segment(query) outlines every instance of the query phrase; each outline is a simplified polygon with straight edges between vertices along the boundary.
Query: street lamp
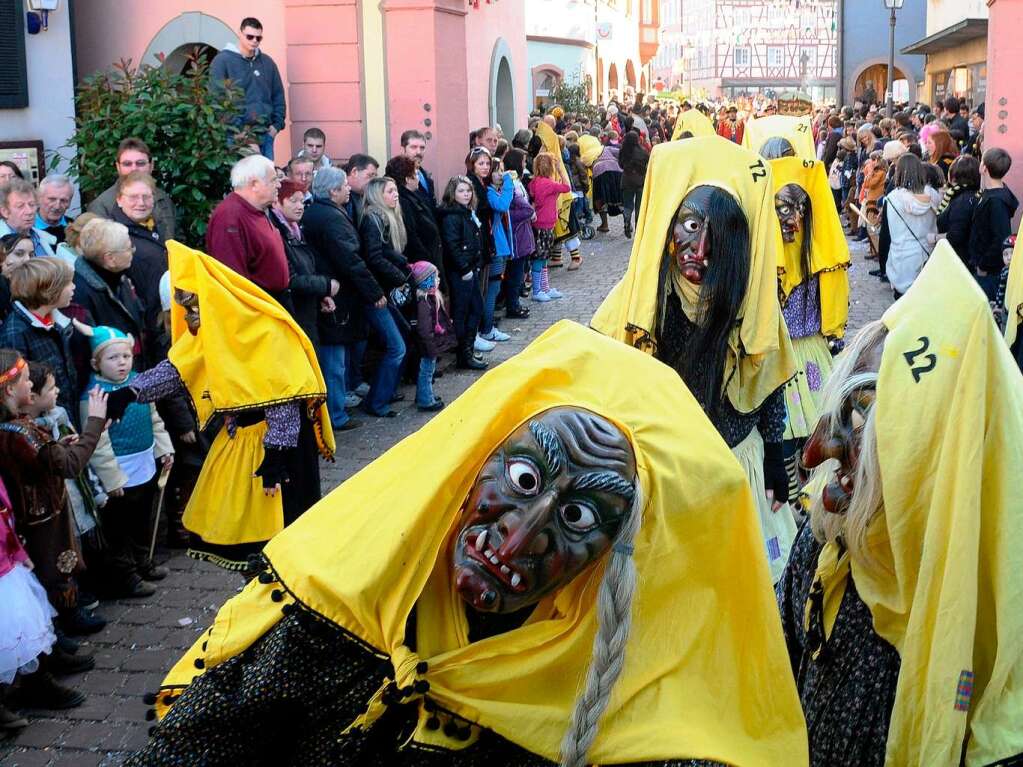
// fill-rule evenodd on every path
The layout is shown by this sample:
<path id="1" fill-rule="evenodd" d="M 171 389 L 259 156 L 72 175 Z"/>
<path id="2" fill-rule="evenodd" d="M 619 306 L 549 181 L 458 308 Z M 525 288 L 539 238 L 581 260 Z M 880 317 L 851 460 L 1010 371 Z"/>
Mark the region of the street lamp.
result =
<path id="1" fill-rule="evenodd" d="M 891 118 L 894 112 L 894 95 L 893 91 L 894 83 L 895 30 L 896 28 L 896 12 L 903 7 L 904 0 L 883 0 L 885 8 L 890 10 L 890 37 L 887 85 L 886 97 L 887 101 L 886 112 L 886 117 Z"/>

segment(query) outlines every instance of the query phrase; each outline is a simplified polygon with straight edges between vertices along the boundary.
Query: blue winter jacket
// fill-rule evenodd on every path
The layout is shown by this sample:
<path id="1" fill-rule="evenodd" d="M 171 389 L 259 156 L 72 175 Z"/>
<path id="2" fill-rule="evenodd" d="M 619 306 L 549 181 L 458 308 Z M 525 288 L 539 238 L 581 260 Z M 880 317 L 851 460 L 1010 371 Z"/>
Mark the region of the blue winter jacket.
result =
<path id="1" fill-rule="evenodd" d="M 492 233 L 495 246 L 495 256 L 508 259 L 514 257 L 514 240 L 509 212 L 514 196 L 514 180 L 509 172 L 505 172 L 502 186 L 500 191 L 491 186 L 487 190 L 487 198 L 493 213 Z"/>

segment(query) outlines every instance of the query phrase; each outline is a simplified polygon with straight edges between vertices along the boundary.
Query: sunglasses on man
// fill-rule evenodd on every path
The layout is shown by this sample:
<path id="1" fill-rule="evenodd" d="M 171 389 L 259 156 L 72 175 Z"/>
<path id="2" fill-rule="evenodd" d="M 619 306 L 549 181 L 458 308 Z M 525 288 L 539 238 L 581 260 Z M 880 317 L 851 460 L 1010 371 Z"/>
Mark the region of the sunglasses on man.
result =
<path id="1" fill-rule="evenodd" d="M 245 36 L 248 41 L 258 43 L 262 41 L 263 37 L 262 35 L 255 35 L 246 33 Z"/>

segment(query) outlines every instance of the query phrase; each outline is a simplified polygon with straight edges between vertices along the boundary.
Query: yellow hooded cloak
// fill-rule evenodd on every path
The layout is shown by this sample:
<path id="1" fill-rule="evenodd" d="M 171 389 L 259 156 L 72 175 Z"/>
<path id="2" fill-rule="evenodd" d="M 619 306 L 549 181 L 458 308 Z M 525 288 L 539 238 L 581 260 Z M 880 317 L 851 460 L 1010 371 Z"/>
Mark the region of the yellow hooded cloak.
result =
<path id="1" fill-rule="evenodd" d="M 811 201 L 813 240 L 810 255 L 811 274 L 818 276 L 820 288 L 821 318 L 822 332 L 824 336 L 842 338 L 848 318 L 849 298 L 849 281 L 847 269 L 850 263 L 849 250 L 835 206 L 823 164 L 815 160 L 804 160 L 797 157 L 787 157 L 770 161 L 774 195 L 789 184 L 796 184 L 809 195 Z M 802 244 L 802 233 L 794 243 L 782 243 L 782 257 L 778 266 L 778 276 L 783 305 L 794 288 L 807 280 L 810 275 L 803 274 L 800 249 Z"/>
<path id="2" fill-rule="evenodd" d="M 167 243 L 172 288 L 194 293 L 198 296 L 202 324 L 199 333 L 193 337 L 185 325 L 183 309 L 175 303 L 172 308 L 172 345 L 168 356 L 187 388 L 196 409 L 200 428 L 204 428 L 214 415 L 249 410 L 296 400 L 305 401 L 318 422 L 317 435 L 321 452 L 332 456 L 334 448 L 333 435 L 325 403 L 326 388 L 311 341 L 282 306 L 260 287 L 210 256 L 172 240 Z"/>
<path id="3" fill-rule="evenodd" d="M 693 134 L 694 138 L 717 136 L 712 121 L 698 109 L 694 108 L 679 112 L 673 130 L 672 141 L 680 138 L 682 133 L 687 131 Z"/>
<path id="4" fill-rule="evenodd" d="M 750 228 L 750 266 L 748 283 L 737 326 L 732 332 L 724 380 L 729 401 L 739 412 L 748 413 L 760 407 L 765 399 L 796 374 L 796 363 L 777 297 L 777 266 L 782 240 L 775 212 L 771 169 L 766 160 L 726 139 L 713 136 L 657 145 L 652 151 L 646 177 L 644 197 L 628 270 L 595 313 L 590 325 L 600 332 L 651 353 L 655 350 L 667 240 L 677 209 L 689 191 L 699 185 L 719 187 L 736 199 L 745 213 Z"/>
<path id="5" fill-rule="evenodd" d="M 585 134 L 579 137 L 578 144 L 580 148 L 580 158 L 587 168 L 591 168 L 603 152 L 603 146 L 598 138 L 589 134 Z"/>
<path id="6" fill-rule="evenodd" d="M 787 139 L 795 151 L 798 159 L 816 161 L 816 151 L 813 140 L 812 119 L 810 115 L 799 116 L 774 115 L 746 121 L 742 145 L 758 154 L 764 143 L 770 139 L 777 137 Z"/>
<path id="7" fill-rule="evenodd" d="M 539 602 L 524 626 L 470 643 L 464 607 L 452 584 L 450 541 L 460 526 L 460 510 L 489 454 L 523 422 L 553 407 L 570 406 L 588 409 L 619 425 L 633 447 L 646 503 L 633 549 L 639 576 L 624 666 L 588 757 L 595 765 L 682 757 L 712 759 L 739 766 L 807 764 L 806 735 L 746 477 L 717 432 L 671 370 L 638 351 L 564 320 L 499 368 L 488 373 L 434 419 L 349 480 L 270 542 L 264 552 L 282 583 L 252 583 L 222 608 L 213 626 L 168 675 L 164 687 L 176 691 L 197 676 L 196 659 L 208 669 L 243 651 L 280 620 L 282 604 L 271 599 L 271 590 L 284 588 L 286 605 L 295 600 L 346 629 L 392 663 L 399 688 L 420 679 L 429 682 L 429 697 L 441 708 L 554 761 L 590 663 L 597 620 L 596 601 L 605 563 L 597 562 L 561 590 Z M 415 743 L 457 750 L 469 744 L 427 728 L 422 702 Z M 418 655 L 404 645 L 406 619 L 415 605 Z M 370 725 L 384 708 L 378 693 L 358 723 Z M 633 380 L 644 380 L 644 395 L 637 398 Z M 352 723 L 338 722 L 339 733 Z"/>
<path id="8" fill-rule="evenodd" d="M 909 291 L 882 318 L 888 329 L 877 386 L 877 443 L 885 509 L 870 523 L 866 540 L 879 566 L 869 568 L 847 556 L 839 558 L 836 544 L 825 545 L 817 573 L 826 590 L 825 625 L 831 629 L 850 570 L 861 597 L 872 613 L 875 631 L 899 651 L 901 665 L 887 743 L 886 764 L 890 767 L 971 767 L 992 764 L 1023 753 L 1023 500 L 1019 491 L 1019 470 L 1023 463 L 1023 381 L 993 322 L 988 302 L 948 242 L 941 241 Z"/>
<path id="9" fill-rule="evenodd" d="M 1007 345 L 1011 348 L 1016 340 L 1019 326 L 1023 318 L 1023 248 L 1021 244 L 1022 238 L 1017 238 L 1014 248 L 1006 290 L 1005 305 L 1007 312 L 1004 335 Z"/>
<path id="10" fill-rule="evenodd" d="M 557 135 L 547 123 L 540 121 L 536 128 L 536 135 L 540 137 L 545 151 L 554 157 L 555 165 L 558 175 L 557 181 L 569 183 L 570 177 L 564 164 L 560 143 Z M 558 218 L 555 227 L 555 240 L 561 240 L 569 236 L 569 220 L 573 197 L 571 191 L 559 195 L 557 200 Z"/>

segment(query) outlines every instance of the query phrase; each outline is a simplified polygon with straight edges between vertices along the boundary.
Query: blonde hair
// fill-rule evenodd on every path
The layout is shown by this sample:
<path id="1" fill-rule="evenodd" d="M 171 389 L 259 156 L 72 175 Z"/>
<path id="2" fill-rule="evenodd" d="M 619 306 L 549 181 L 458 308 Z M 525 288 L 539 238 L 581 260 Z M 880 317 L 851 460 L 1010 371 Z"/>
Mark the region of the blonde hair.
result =
<path id="1" fill-rule="evenodd" d="M 52 257 L 37 257 L 29 260 L 13 269 L 10 274 L 9 281 L 12 296 L 30 309 L 55 304 L 63 291 L 74 279 L 74 270 L 65 260 Z"/>
<path id="2" fill-rule="evenodd" d="M 533 165 L 533 175 L 554 179 L 556 174 L 556 168 L 554 156 L 546 151 L 540 153 L 534 158 Z"/>
<path id="3" fill-rule="evenodd" d="M 388 225 L 390 237 L 390 243 L 395 250 L 403 252 L 407 242 L 407 234 L 400 206 L 390 207 L 384 202 L 384 192 L 388 184 L 394 184 L 397 190 L 398 185 L 396 181 L 387 176 L 372 179 L 368 184 L 364 192 L 365 206 L 365 212 L 374 214 Z"/>
<path id="4" fill-rule="evenodd" d="M 131 248 L 131 242 L 128 229 L 122 224 L 103 218 L 97 217 L 88 223 L 81 232 L 79 239 L 79 249 L 85 259 L 93 263 L 98 263 L 105 254 Z"/>
<path id="5" fill-rule="evenodd" d="M 841 540 L 854 560 L 868 568 L 875 569 L 880 566 L 869 550 L 867 543 L 868 530 L 873 521 L 884 512 L 883 488 L 877 446 L 877 409 L 875 404 L 870 407 L 860 434 L 859 456 L 853 479 L 853 489 L 848 508 L 844 514 L 834 514 L 825 510 L 820 497 L 815 498 L 810 509 L 811 530 L 821 543 Z M 866 358 L 879 349 L 888 331 L 881 320 L 868 323 L 857 333 L 839 358 L 822 393 L 821 419 L 827 424 L 830 436 L 835 436 L 845 400 L 859 388 L 877 388 L 878 371 L 869 369 Z M 815 469 L 812 481 L 835 470 L 834 460 L 830 460 Z"/>

